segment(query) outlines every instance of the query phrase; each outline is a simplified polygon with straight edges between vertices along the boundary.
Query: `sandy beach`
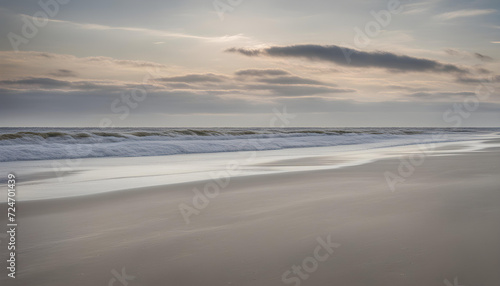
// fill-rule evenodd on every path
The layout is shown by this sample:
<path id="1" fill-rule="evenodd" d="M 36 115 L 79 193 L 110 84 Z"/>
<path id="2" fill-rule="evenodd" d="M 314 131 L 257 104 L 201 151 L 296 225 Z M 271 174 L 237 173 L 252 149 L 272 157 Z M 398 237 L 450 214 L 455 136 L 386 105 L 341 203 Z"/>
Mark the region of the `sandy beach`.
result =
<path id="1" fill-rule="evenodd" d="M 460 144 L 439 148 L 425 157 L 425 161 L 391 191 L 384 175 L 388 171 L 397 173 L 401 162 L 398 158 L 388 158 L 361 165 L 334 169 L 233 177 L 225 187 L 203 198 L 198 196 L 213 180 L 141 188 L 76 197 L 18 202 L 18 263 L 16 279 L 7 278 L 5 266 L 1 270 L 1 285 L 175 285 L 322 285 L 456 285 L 500 285 L 500 229 L 498 225 L 500 218 L 500 150 L 497 140 L 489 140 L 491 147 L 477 151 L 463 151 Z M 327 159 L 310 159 L 281 161 L 274 164 L 326 165 Z M 6 244 L 1 242 L 0 257 L 6 257 Z M 1 203 L 0 212 L 6 213 L 6 203 Z"/>

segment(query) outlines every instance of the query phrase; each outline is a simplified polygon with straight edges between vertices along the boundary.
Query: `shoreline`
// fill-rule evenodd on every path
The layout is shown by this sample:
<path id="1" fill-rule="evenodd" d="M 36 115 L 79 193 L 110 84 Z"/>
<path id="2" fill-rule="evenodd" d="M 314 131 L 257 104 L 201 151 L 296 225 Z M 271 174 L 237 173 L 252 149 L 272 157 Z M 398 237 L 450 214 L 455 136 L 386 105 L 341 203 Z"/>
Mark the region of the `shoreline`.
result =
<path id="1" fill-rule="evenodd" d="M 226 176 L 233 178 L 237 177 L 292 172 L 304 172 L 318 170 L 330 170 L 366 164 L 400 155 L 409 152 L 421 152 L 425 146 L 433 145 L 430 153 L 450 153 L 453 148 L 455 153 L 466 152 L 488 147 L 489 142 L 498 142 L 490 137 L 481 139 L 473 139 L 464 141 L 428 143 L 375 148 L 365 150 L 353 149 L 343 151 L 347 146 L 315 147 L 292 149 L 238 152 L 211 153 L 129 158 L 88 158 L 75 160 L 78 164 L 59 169 L 53 167 L 61 165 L 61 161 L 36 161 L 38 170 L 20 172 L 20 185 L 24 189 L 19 199 L 26 201 L 53 199 L 84 196 L 97 194 L 103 192 L 118 192 L 133 188 L 138 188 L 159 186 L 211 180 L 215 172 L 226 172 L 226 165 L 230 162 L 237 162 L 241 170 Z M 29 166 L 30 162 L 17 161 L 12 164 L 13 168 L 24 170 L 23 166 Z M 52 193 L 39 193 L 41 189 L 50 189 Z M 5 198 L 0 198 L 0 204 L 5 202 Z M 68 188 L 72 189 L 73 194 L 67 192 Z M 9 168 L 4 166 L 5 172 Z M 124 174 L 119 177 L 115 174 Z"/>

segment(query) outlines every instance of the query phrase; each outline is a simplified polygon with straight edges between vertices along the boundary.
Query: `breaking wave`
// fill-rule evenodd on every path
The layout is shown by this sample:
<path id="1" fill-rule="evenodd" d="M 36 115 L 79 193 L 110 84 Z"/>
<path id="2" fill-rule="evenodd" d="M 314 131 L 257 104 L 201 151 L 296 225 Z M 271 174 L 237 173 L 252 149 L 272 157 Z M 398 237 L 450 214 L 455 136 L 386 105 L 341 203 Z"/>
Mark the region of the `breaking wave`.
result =
<path id="1" fill-rule="evenodd" d="M 0 128 L 0 162 L 30 160 L 67 159 L 75 158 L 152 156 L 197 153 L 272 150 L 289 148 L 320 147 L 371 143 L 373 146 L 380 147 L 413 144 L 423 142 L 430 142 L 457 141 L 474 134 L 486 134 L 499 131 L 499 129 L 475 128 L 446 129 L 432 128 L 215 128 L 193 128 L 189 129 L 171 128 L 113 128 L 107 129 L 85 128 Z M 446 138 L 436 139 L 435 134 L 447 134 Z"/>

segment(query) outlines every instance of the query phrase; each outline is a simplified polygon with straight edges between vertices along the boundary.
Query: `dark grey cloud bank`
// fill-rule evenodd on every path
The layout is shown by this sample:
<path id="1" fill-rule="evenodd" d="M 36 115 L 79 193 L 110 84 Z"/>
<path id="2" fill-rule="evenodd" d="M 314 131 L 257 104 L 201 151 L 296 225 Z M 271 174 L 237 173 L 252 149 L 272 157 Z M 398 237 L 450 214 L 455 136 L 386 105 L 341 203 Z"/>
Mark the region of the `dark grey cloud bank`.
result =
<path id="1" fill-rule="evenodd" d="M 163 114 L 181 114 L 210 113 L 217 114 L 240 113 L 268 113 L 276 106 L 287 106 L 290 111 L 301 113 L 318 112 L 326 113 L 335 112 L 392 112 L 396 110 L 403 112 L 413 112 L 426 111 L 441 112 L 453 106 L 451 102 L 405 102 L 401 101 L 379 102 L 358 102 L 353 100 L 331 99 L 326 99 L 322 97 L 288 97 L 278 98 L 271 102 L 256 102 L 244 99 L 223 97 L 212 95 L 201 96 L 187 92 L 151 91 L 146 98 L 135 111 L 140 114 L 154 113 Z M 43 111 L 42 114 L 49 112 L 73 114 L 77 113 L 106 114 L 113 113 L 110 109 L 113 101 L 120 98 L 119 94 L 96 92 L 86 92 L 74 91 L 68 92 L 31 91 L 14 94 L 0 94 L 6 104 L 0 107 L 0 112 L 12 114 L 18 112 L 24 115 L 32 114 L 36 115 L 36 111 Z M 481 111 L 500 112 L 500 104 L 495 103 L 481 105 Z M 24 106 L 17 104 L 21 101 L 26 102 Z"/>
<path id="2" fill-rule="evenodd" d="M 274 46 L 269 48 L 259 49 L 231 48 L 226 50 L 226 52 L 233 53 L 237 53 L 251 57 L 262 56 L 296 58 L 301 58 L 311 60 L 332 62 L 339 65 L 355 67 L 376 68 L 383 68 L 390 71 L 405 72 L 427 72 L 450 73 L 456 73 L 461 74 L 468 73 L 467 69 L 451 64 L 446 64 L 433 60 L 413 57 L 405 55 L 400 55 L 390 52 L 376 51 L 378 52 L 366 52 L 334 45 L 309 45 Z"/>

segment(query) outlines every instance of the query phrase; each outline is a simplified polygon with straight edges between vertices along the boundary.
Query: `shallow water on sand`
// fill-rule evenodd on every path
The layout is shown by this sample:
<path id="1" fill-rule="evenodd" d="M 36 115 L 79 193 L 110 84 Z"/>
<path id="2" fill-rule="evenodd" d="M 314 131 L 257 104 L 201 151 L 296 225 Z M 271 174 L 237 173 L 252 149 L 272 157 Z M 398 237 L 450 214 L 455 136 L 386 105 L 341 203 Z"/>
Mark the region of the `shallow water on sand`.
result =
<path id="1" fill-rule="evenodd" d="M 332 169 L 358 165 L 381 159 L 399 156 L 406 153 L 419 152 L 425 147 L 434 156 L 452 155 L 458 152 L 481 150 L 492 145 L 483 143 L 478 136 L 474 140 L 451 143 L 426 144 L 391 147 L 381 147 L 375 143 L 326 147 L 298 148 L 279 150 L 193 154 L 123 158 L 95 158 L 4 162 L 0 167 L 0 171 L 5 174 L 15 170 L 18 186 L 17 199 L 22 200 L 34 200 L 86 195 L 144 187 L 206 180 L 225 179 L 229 177 L 304 171 Z M 0 199 L 1 203 L 7 199 L 3 195 Z"/>

